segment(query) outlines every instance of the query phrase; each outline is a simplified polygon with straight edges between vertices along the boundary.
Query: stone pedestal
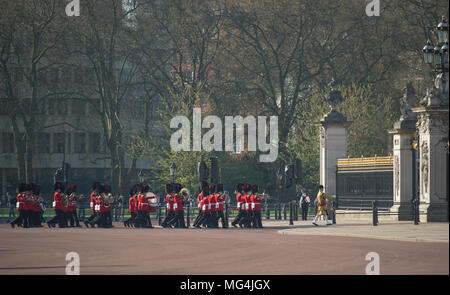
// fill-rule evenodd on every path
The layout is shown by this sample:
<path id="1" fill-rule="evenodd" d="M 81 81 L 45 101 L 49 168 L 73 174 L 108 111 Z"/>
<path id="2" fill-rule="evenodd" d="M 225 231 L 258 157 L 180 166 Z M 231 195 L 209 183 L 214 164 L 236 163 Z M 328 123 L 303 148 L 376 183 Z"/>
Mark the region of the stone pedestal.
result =
<path id="1" fill-rule="evenodd" d="M 337 161 L 338 158 L 347 158 L 346 128 L 352 123 L 347 121 L 346 117 L 341 114 L 334 109 L 332 109 L 320 122 L 319 126 L 320 134 L 320 183 L 325 187 L 325 191 L 327 194 L 336 195 L 336 183 Z"/>
<path id="2" fill-rule="evenodd" d="M 419 169 L 420 199 L 420 222 L 441 221 L 448 221 L 448 165 L 449 121 L 449 77 L 448 73 L 441 73 L 436 77 L 434 87 L 427 90 L 427 94 L 421 102 L 421 107 L 414 108 L 413 111 L 417 116 L 418 120 L 420 164 Z"/>
<path id="3" fill-rule="evenodd" d="M 421 213 L 420 218 L 420 222 L 441 221 L 448 221 L 448 150 L 448 128 L 449 120 L 448 115 L 449 111 L 448 107 L 426 106 L 412 109 L 418 115 L 420 164 L 419 169 L 420 197 L 420 204 L 419 209 Z"/>
<path id="4" fill-rule="evenodd" d="M 393 177 L 393 205 L 389 211 L 394 214 L 396 220 L 413 220 L 412 210 L 413 190 L 413 171 L 414 167 L 413 162 L 413 151 L 411 145 L 413 139 L 416 132 L 415 126 L 416 122 L 416 118 L 402 118 L 394 124 L 394 129 L 388 133 L 393 134 L 393 154 L 394 158 Z"/>

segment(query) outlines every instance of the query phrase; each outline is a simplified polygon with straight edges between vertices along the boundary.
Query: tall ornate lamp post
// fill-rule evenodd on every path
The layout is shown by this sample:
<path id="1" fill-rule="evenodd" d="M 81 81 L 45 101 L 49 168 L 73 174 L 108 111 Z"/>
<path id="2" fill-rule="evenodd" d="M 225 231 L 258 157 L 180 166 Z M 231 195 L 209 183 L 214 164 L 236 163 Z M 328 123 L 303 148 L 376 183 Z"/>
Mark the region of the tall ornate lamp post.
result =
<path id="1" fill-rule="evenodd" d="M 437 37 L 437 41 L 434 46 L 432 41 L 428 40 L 425 46 L 422 50 L 424 63 L 431 65 L 437 74 L 434 81 L 434 87 L 426 90 L 428 91 L 421 101 L 419 107 L 413 108 L 413 112 L 417 117 L 418 140 L 417 155 L 419 158 L 419 189 L 420 201 L 419 210 L 423 213 L 424 221 L 448 221 L 448 191 L 447 184 L 448 170 L 446 161 L 447 157 L 446 147 L 448 143 L 448 136 L 449 90 L 449 78 L 448 37 L 449 29 L 447 20 L 443 17 L 441 22 L 436 26 L 435 30 Z"/>
<path id="2" fill-rule="evenodd" d="M 172 163 L 170 167 L 169 166 L 170 175 L 172 178 L 172 183 L 174 183 L 175 175 L 177 167 L 176 167 L 175 163 Z"/>

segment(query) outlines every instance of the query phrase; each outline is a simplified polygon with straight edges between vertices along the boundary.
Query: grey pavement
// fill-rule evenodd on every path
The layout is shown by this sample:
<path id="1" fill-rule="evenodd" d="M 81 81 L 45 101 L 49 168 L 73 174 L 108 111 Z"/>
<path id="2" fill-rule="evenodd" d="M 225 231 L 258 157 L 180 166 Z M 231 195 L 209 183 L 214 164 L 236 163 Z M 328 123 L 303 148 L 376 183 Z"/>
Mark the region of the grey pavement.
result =
<path id="1" fill-rule="evenodd" d="M 324 221 L 319 221 L 319 226 L 313 226 L 312 220 L 304 221 L 294 221 L 294 226 L 289 226 L 289 220 L 270 220 L 262 223 L 267 228 L 280 228 L 277 233 L 285 235 L 319 235 L 355 237 L 405 241 L 414 242 L 438 242 L 449 243 L 449 222 L 423 223 L 419 223 L 419 225 L 414 225 L 412 221 L 394 221 L 380 222 L 377 226 L 373 226 L 370 220 L 337 220 L 337 224 L 326 226 Z"/>

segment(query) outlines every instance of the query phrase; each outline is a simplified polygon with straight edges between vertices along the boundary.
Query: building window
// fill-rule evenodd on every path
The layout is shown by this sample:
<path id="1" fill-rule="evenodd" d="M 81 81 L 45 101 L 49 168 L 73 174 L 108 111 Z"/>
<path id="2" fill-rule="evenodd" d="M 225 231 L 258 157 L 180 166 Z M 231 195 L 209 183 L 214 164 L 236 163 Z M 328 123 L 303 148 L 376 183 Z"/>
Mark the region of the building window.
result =
<path id="1" fill-rule="evenodd" d="M 74 83 L 81 84 L 83 83 L 83 75 L 84 77 L 83 68 L 81 67 L 77 67 L 75 68 L 74 69 Z"/>
<path id="2" fill-rule="evenodd" d="M 0 115 L 8 115 L 10 111 L 8 108 L 8 100 L 6 99 L 0 99 Z"/>
<path id="3" fill-rule="evenodd" d="M 13 135 L 12 133 L 8 133 L 4 132 L 1 134 L 2 152 L 5 153 L 14 153 L 14 144 Z"/>
<path id="4" fill-rule="evenodd" d="M 48 108 L 50 116 L 51 115 L 66 115 L 67 113 L 67 102 L 60 99 L 50 99 Z"/>
<path id="5" fill-rule="evenodd" d="M 14 76 L 13 78 L 15 82 L 23 82 L 24 80 L 24 76 L 23 69 L 19 67 L 18 67 L 14 69 Z"/>
<path id="6" fill-rule="evenodd" d="M 74 136 L 74 152 L 77 153 L 85 153 L 86 151 L 86 143 L 85 134 L 83 133 L 75 133 Z"/>
<path id="7" fill-rule="evenodd" d="M 65 151 L 65 134 L 63 133 L 55 133 L 53 139 L 53 153 L 64 153 Z"/>
<path id="8" fill-rule="evenodd" d="M 100 101 L 99 99 L 95 99 L 90 102 L 89 109 L 90 109 L 89 113 L 92 115 L 97 115 L 97 111 L 100 111 Z"/>
<path id="9" fill-rule="evenodd" d="M 50 134 L 48 133 L 37 133 L 37 149 L 38 153 L 50 153 Z"/>
<path id="10" fill-rule="evenodd" d="M 66 66 L 62 69 L 61 76 L 61 82 L 62 82 L 67 85 L 68 84 L 72 83 L 72 68 L 68 66 Z"/>
<path id="11" fill-rule="evenodd" d="M 72 114 L 75 115 L 84 115 L 86 107 L 85 109 L 86 104 L 84 101 L 76 100 L 72 100 Z"/>
<path id="12" fill-rule="evenodd" d="M 101 153 L 101 140 L 100 133 L 89 133 L 89 146 L 90 144 L 89 152 L 94 154 L 97 153 Z"/>

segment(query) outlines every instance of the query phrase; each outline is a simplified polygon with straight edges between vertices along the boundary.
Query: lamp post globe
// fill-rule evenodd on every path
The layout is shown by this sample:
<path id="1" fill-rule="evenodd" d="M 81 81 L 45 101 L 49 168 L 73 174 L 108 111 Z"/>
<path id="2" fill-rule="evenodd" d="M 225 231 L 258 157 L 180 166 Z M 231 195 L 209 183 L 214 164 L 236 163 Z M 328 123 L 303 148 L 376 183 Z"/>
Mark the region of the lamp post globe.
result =
<path id="1" fill-rule="evenodd" d="M 442 16 L 442 20 L 441 23 L 438 24 L 436 28 L 437 38 L 438 36 L 438 42 L 441 44 L 445 42 L 448 38 L 449 32 L 449 26 L 445 16 Z"/>
<path id="2" fill-rule="evenodd" d="M 422 48 L 424 62 L 427 64 L 432 64 L 433 62 L 433 49 L 434 49 L 432 45 L 431 44 L 430 40 L 427 40 L 427 41 L 426 45 Z"/>

